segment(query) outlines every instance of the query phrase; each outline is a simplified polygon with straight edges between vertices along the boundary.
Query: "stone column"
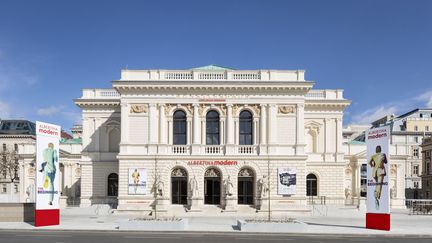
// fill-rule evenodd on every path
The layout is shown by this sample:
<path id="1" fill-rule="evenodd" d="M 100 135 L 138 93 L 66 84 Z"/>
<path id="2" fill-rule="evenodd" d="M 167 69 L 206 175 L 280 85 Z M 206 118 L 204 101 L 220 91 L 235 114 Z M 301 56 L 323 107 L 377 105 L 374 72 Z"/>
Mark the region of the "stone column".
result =
<path id="1" fill-rule="evenodd" d="M 276 152 L 277 138 L 277 108 L 275 104 L 271 104 L 270 106 L 269 104 L 268 128 L 269 135 L 268 137 L 269 151 L 267 151 L 267 152 L 272 154 Z"/>
<path id="2" fill-rule="evenodd" d="M 226 125 L 226 139 L 226 144 L 230 144 L 228 145 L 234 144 L 234 139 L 233 126 L 232 109 L 232 104 L 227 104 L 227 108 Z"/>
<path id="3" fill-rule="evenodd" d="M 343 141 L 342 132 L 343 134 L 342 127 L 342 120 L 341 118 L 337 118 L 336 120 L 335 118 L 336 126 L 336 152 L 335 161 L 338 162 L 342 162 L 343 160 L 343 152 L 342 145 Z"/>
<path id="4" fill-rule="evenodd" d="M 199 112 L 199 108 L 198 104 L 193 104 L 193 129 L 192 133 L 193 135 L 193 139 L 192 144 L 200 144 L 200 125 Z"/>
<path id="5" fill-rule="evenodd" d="M 260 104 L 261 109 L 260 114 L 260 126 L 259 124 L 260 131 L 259 140 L 260 138 L 259 145 L 260 143 L 259 153 L 262 154 L 266 154 L 267 132 L 267 108 L 266 104 Z"/>
<path id="6" fill-rule="evenodd" d="M 165 112 L 165 104 L 159 104 L 159 138 L 158 153 L 165 154 L 166 154 L 167 150 L 167 124 Z"/>
<path id="7" fill-rule="evenodd" d="M 226 153 L 229 154 L 233 154 L 235 153 L 234 136 L 234 123 L 232 115 L 232 104 L 227 104 L 226 123 Z"/>
<path id="8" fill-rule="evenodd" d="M 126 144 L 128 143 L 129 131 L 129 120 L 128 122 L 129 107 L 127 103 L 122 102 L 121 105 L 121 144 Z M 121 152 L 123 152 L 125 151 L 122 151 L 122 147 L 120 145 Z"/>
<path id="9" fill-rule="evenodd" d="M 151 154 L 155 154 L 157 151 L 157 147 L 156 147 L 158 140 L 157 119 L 158 121 L 156 105 L 154 104 L 149 104 L 149 143 L 148 152 Z"/>
<path id="10" fill-rule="evenodd" d="M 165 110 L 165 106 L 164 104 L 160 104 L 159 107 L 159 134 L 160 144 L 167 144 L 167 134 L 166 121 Z"/>
<path id="11" fill-rule="evenodd" d="M 304 139 L 305 135 L 304 126 L 304 104 L 297 104 L 296 124 L 297 128 L 296 137 L 296 155 L 301 155 L 305 153 L 304 149 L 305 147 L 305 143 Z"/>

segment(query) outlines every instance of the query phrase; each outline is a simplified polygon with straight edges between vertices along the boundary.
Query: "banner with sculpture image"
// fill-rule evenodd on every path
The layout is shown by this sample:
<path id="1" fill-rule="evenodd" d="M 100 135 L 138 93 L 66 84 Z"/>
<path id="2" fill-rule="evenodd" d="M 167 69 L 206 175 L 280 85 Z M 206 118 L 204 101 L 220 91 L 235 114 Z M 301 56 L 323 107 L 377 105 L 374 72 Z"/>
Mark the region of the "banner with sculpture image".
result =
<path id="1" fill-rule="evenodd" d="M 147 173 L 146 169 L 142 168 L 129 168 L 128 179 L 128 193 L 131 195 L 145 195 L 147 191 Z"/>
<path id="2" fill-rule="evenodd" d="M 36 178 L 36 198 L 35 221 L 35 226 L 40 226 L 55 225 L 59 224 L 59 199 L 60 193 L 59 172 L 59 143 L 61 135 L 61 130 L 60 126 L 36 121 L 36 171 L 37 169 Z"/>
<path id="3" fill-rule="evenodd" d="M 292 195 L 296 194 L 296 172 L 294 169 L 286 168 L 278 168 L 278 194 L 281 195 Z"/>
<path id="4" fill-rule="evenodd" d="M 374 128 L 366 131 L 367 157 L 367 204 L 366 227 L 368 228 L 388 230 L 390 229 L 390 206 L 389 183 L 389 170 L 390 160 L 389 151 L 391 131 L 390 126 L 383 126 L 385 127 Z"/>

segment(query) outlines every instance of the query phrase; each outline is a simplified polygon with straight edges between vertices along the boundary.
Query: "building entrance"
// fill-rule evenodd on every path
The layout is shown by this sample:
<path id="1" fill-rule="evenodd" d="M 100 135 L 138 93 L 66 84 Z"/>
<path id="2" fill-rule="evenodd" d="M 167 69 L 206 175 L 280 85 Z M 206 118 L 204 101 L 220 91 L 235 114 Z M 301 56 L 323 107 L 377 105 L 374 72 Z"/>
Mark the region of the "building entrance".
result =
<path id="1" fill-rule="evenodd" d="M 187 174 L 185 170 L 181 168 L 177 168 L 172 171 L 171 176 L 171 184 L 172 200 L 172 204 L 181 204 L 186 205 L 187 203 L 187 197 L 188 187 Z"/>
<path id="2" fill-rule="evenodd" d="M 216 169 L 212 168 L 206 171 L 204 179 L 204 203 L 207 204 L 218 205 L 220 204 L 221 192 L 221 180 L 220 173 L 221 172 Z"/>
<path id="3" fill-rule="evenodd" d="M 240 171 L 238 175 L 238 204 L 251 205 L 253 205 L 254 185 L 254 174 L 252 170 L 246 168 L 241 170 Z"/>

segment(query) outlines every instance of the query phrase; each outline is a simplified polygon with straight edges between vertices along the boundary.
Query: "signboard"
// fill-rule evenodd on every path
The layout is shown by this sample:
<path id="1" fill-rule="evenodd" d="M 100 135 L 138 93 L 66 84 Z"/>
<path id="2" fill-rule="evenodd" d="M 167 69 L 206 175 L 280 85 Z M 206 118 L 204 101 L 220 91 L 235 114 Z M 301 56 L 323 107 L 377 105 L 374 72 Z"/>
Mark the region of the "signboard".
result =
<path id="1" fill-rule="evenodd" d="M 36 198 L 35 221 L 35 226 L 59 225 L 59 201 L 60 193 L 59 180 L 60 176 L 59 165 L 59 141 L 61 137 L 61 130 L 60 126 L 36 121 L 36 171 L 37 169 L 36 178 Z"/>
<path id="2" fill-rule="evenodd" d="M 383 126 L 385 127 L 374 128 L 366 131 L 367 157 L 367 203 L 366 228 L 390 230 L 390 207 L 389 184 L 389 170 L 390 158 L 389 154 L 390 136 L 391 135 L 389 126 Z"/>
<path id="3" fill-rule="evenodd" d="M 294 169 L 286 168 L 278 168 L 278 194 L 281 195 L 292 195 L 296 194 L 296 172 Z"/>
<path id="4" fill-rule="evenodd" d="M 147 173 L 146 169 L 142 168 L 129 168 L 128 179 L 128 193 L 131 195 L 145 195 L 147 191 Z"/>

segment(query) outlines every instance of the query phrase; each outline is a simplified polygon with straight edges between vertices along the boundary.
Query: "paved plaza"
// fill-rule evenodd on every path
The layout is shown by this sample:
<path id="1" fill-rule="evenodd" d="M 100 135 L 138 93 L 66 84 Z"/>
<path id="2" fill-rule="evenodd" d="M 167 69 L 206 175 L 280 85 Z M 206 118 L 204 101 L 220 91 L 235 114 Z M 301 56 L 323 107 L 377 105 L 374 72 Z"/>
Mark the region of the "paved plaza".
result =
<path id="1" fill-rule="evenodd" d="M 404 235 L 417 236 L 432 236 L 432 217 L 429 215 L 409 215 L 408 210 L 396 210 L 392 212 L 391 219 L 391 231 L 383 231 L 364 229 L 365 219 L 364 212 L 354 208 L 343 209 L 328 207 L 327 216 L 319 215 L 314 216 L 309 213 L 295 216 L 295 219 L 307 225 L 303 230 L 299 230 L 291 233 L 298 234 L 320 234 L 343 235 L 396 235 L 400 236 Z M 73 230 L 86 231 L 90 230 L 113 231 L 117 231 L 124 232 L 119 227 L 120 223 L 137 217 L 133 215 L 119 215 L 111 212 L 105 208 L 93 206 L 89 208 L 70 208 L 62 210 L 61 221 L 61 225 L 35 228 L 32 223 L 14 222 L 0 222 L 0 230 Z M 188 224 L 183 232 L 210 232 L 241 233 L 237 226 L 237 219 L 251 219 L 251 217 L 246 217 L 239 214 L 238 216 L 234 215 L 223 216 L 197 216 L 183 217 L 188 219 Z M 280 218 L 282 217 L 274 214 L 273 218 Z M 144 229 L 141 231 L 150 231 Z"/>

